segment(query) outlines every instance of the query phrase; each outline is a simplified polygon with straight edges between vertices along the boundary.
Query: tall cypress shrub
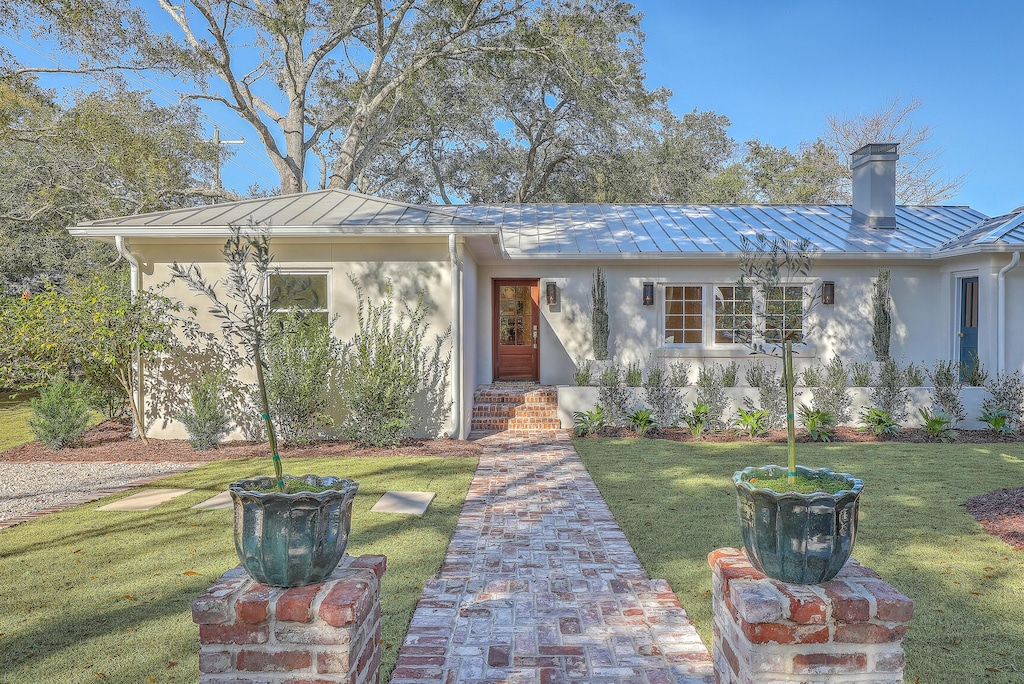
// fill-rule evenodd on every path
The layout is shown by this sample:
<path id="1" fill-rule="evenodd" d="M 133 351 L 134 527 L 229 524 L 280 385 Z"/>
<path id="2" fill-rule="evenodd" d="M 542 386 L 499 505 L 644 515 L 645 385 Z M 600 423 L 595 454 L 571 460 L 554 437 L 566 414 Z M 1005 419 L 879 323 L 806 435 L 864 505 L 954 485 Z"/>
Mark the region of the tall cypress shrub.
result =
<path id="1" fill-rule="evenodd" d="M 873 287 L 872 305 L 873 311 L 873 328 L 871 344 L 877 361 L 886 361 L 890 356 L 891 321 L 890 286 L 890 271 L 886 268 L 881 268 Z"/>
<path id="2" fill-rule="evenodd" d="M 593 313 L 591 321 L 592 325 L 594 360 L 604 360 L 608 357 L 609 322 L 606 291 L 606 284 L 603 272 L 598 268 L 594 271 L 592 290 L 592 307 Z"/>

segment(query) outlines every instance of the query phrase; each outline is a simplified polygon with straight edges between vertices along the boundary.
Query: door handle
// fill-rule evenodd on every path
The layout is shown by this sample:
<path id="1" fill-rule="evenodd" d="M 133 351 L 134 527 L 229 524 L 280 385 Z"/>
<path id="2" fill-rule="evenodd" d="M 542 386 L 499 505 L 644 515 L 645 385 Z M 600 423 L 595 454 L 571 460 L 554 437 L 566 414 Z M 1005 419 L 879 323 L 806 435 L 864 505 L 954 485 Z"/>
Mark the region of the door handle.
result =
<path id="1" fill-rule="evenodd" d="M 538 339 L 538 327 L 537 325 L 533 325 L 533 348 L 536 349 L 538 348 L 537 337 Z"/>
<path id="2" fill-rule="evenodd" d="M 959 332 L 958 335 L 959 338 L 963 338 L 964 337 L 964 333 L 963 332 Z"/>

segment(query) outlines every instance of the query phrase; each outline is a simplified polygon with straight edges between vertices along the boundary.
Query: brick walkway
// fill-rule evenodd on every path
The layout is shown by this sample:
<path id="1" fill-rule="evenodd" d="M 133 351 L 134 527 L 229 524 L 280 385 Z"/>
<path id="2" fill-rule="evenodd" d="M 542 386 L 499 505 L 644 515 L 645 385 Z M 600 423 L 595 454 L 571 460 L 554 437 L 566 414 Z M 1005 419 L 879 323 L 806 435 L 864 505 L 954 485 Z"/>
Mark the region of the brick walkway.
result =
<path id="1" fill-rule="evenodd" d="M 714 681 L 711 658 L 666 581 L 649 579 L 563 430 L 543 435 L 500 433 L 480 440 L 486 445 L 439 577 L 426 583 L 391 679 L 392 684 L 419 682 L 471 683 L 486 682 L 625 682 L 706 684 Z"/>

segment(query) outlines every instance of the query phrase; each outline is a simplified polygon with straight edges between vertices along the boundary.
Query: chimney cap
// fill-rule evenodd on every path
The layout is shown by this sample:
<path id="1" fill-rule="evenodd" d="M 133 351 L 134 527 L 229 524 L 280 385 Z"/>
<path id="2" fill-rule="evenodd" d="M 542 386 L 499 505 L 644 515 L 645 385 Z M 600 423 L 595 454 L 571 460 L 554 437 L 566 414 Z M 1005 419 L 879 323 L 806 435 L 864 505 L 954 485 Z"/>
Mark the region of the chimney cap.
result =
<path id="1" fill-rule="evenodd" d="M 869 157 L 879 155 L 898 155 L 898 151 L 899 143 L 871 143 L 864 145 L 852 153 L 852 163 L 854 164 Z"/>

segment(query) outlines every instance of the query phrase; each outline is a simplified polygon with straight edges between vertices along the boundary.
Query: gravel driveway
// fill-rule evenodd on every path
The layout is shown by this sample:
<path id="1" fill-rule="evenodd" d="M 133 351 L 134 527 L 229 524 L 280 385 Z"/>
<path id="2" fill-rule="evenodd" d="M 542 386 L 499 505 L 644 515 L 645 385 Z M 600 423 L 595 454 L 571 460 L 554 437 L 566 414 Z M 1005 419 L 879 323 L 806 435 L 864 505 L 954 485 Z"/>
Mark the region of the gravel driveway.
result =
<path id="1" fill-rule="evenodd" d="M 170 462 L 144 463 L 91 462 L 62 463 L 50 462 L 14 463 L 0 462 L 0 523 L 6 520 L 23 516 L 37 510 L 80 503 L 93 499 L 103 492 L 154 476 L 191 470 L 196 465 Z"/>

